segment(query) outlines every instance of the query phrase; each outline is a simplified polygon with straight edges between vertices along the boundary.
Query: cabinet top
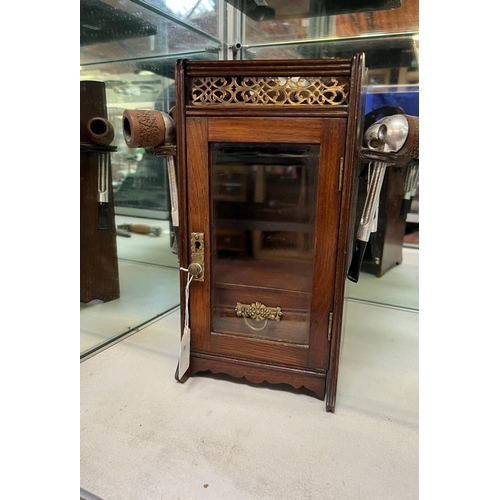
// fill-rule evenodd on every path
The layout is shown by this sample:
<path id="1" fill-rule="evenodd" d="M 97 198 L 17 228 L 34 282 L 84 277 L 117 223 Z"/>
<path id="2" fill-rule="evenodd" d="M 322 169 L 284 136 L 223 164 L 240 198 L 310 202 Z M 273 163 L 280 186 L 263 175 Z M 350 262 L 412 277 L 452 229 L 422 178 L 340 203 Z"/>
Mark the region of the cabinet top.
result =
<path id="1" fill-rule="evenodd" d="M 356 53 L 350 58 L 314 59 L 304 59 L 256 60 L 224 60 L 210 61 L 179 59 L 176 65 L 182 67 L 186 77 L 203 76 L 341 76 L 346 76 L 350 75 L 355 65 L 364 63 L 364 53 Z"/>
<path id="2" fill-rule="evenodd" d="M 247 106 L 258 106 L 269 105 L 290 108 L 321 108 L 344 107 L 348 105 L 353 92 L 352 83 L 361 81 L 364 64 L 364 55 L 359 53 L 353 55 L 351 59 L 340 58 L 336 59 L 270 60 L 251 61 L 247 60 L 229 61 L 193 61 L 181 59 L 177 62 L 176 75 L 178 88 L 184 87 L 185 95 L 179 100 L 194 108 Z"/>

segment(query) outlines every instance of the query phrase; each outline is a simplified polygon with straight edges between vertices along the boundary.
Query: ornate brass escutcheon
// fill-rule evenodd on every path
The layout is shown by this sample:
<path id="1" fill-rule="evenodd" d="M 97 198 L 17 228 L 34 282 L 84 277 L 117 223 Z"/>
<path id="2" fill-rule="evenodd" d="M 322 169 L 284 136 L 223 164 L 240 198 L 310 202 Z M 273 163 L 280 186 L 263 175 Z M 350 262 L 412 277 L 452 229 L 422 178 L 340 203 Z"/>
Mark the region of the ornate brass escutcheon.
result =
<path id="1" fill-rule="evenodd" d="M 193 232 L 191 235 L 191 262 L 188 268 L 190 272 L 193 276 L 193 281 L 204 281 L 204 233 Z M 200 267 L 194 265 L 198 264 Z M 195 274 L 197 270 L 199 273 Z"/>
<path id="2" fill-rule="evenodd" d="M 235 309 L 236 316 L 238 317 L 249 318 L 257 321 L 270 320 L 279 322 L 283 316 L 283 314 L 280 307 L 271 308 L 257 301 L 257 302 L 248 305 L 237 302 Z"/>

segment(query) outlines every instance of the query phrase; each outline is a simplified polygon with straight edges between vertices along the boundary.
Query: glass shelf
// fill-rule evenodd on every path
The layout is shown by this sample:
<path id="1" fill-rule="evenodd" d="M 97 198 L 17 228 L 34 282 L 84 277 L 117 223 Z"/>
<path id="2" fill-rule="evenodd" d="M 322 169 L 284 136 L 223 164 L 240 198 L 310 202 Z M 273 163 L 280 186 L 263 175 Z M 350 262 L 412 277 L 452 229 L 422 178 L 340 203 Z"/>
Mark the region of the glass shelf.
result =
<path id="1" fill-rule="evenodd" d="M 165 10 L 153 6 L 153 2 L 144 2 L 140 0 L 125 2 L 114 2 L 117 7 L 95 0 L 81 0 L 81 37 L 80 66 L 86 65 L 149 59 L 177 54 L 218 50 L 221 44 L 220 40 L 213 34 L 218 28 L 218 11 L 216 3 L 211 12 L 203 12 L 200 19 L 194 18 L 191 23 L 183 22 L 168 14 Z M 204 29 L 196 27 L 197 21 Z"/>
<path id="2" fill-rule="evenodd" d="M 143 7 L 153 12 L 162 17 L 168 18 L 175 23 L 214 41 L 220 43 L 218 39 L 219 27 L 218 17 L 219 15 L 219 0 L 187 0 L 180 2 L 176 0 L 130 0 L 135 4 Z"/>

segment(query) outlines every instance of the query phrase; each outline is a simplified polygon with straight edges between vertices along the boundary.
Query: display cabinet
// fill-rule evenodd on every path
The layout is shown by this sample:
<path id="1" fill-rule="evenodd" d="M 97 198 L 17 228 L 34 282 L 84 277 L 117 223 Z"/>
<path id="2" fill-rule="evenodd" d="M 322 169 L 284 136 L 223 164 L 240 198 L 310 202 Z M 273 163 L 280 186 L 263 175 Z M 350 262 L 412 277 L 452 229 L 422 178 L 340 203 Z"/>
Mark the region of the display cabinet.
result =
<path id="1" fill-rule="evenodd" d="M 189 285 L 189 299 L 182 293 L 182 311 L 188 311 L 191 340 L 188 371 L 176 375 L 181 382 L 201 371 L 223 373 L 257 382 L 284 383 L 296 388 L 304 387 L 326 403 L 327 410 L 334 410 L 346 270 L 355 208 L 354 203 L 358 170 L 357 152 L 362 135 L 364 54 L 355 54 L 351 59 L 280 61 L 228 61 L 208 62 L 179 60 L 176 69 L 176 90 L 177 160 L 179 191 L 179 256 L 181 268 L 189 269 L 192 281 L 183 273 L 181 291 Z"/>

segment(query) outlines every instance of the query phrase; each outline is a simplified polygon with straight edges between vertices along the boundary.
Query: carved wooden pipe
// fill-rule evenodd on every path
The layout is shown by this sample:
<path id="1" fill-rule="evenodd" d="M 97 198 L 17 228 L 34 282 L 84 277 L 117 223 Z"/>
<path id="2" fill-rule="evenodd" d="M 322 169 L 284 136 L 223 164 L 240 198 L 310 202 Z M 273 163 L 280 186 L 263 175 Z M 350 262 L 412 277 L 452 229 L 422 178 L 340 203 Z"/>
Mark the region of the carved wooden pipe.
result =
<path id="1" fill-rule="evenodd" d="M 367 158 L 370 152 L 374 152 L 379 156 L 373 163 L 373 178 L 368 187 L 368 191 L 357 233 L 354 252 L 347 277 L 352 282 L 358 282 L 363 259 L 370 235 L 375 226 L 374 219 L 379 202 L 381 188 L 384 178 L 386 167 L 393 165 L 397 167 L 405 166 L 413 159 L 419 159 L 419 117 L 400 114 L 396 114 L 379 120 L 369 127 L 365 133 L 364 138 L 367 147 L 365 151 Z"/>
<path id="2" fill-rule="evenodd" d="M 139 234 L 144 234 L 153 236 L 158 237 L 162 235 L 163 231 L 162 227 L 156 226 L 152 226 L 145 224 L 136 224 L 124 223 L 126 224 L 121 224 L 116 227 L 119 229 L 126 230 L 126 231 Z"/>
<path id="3" fill-rule="evenodd" d="M 95 143 L 101 145 L 110 145 L 114 138 L 114 129 L 111 123 L 106 119 L 102 117 L 93 117 L 88 121 L 87 126 L 88 131 L 90 135 L 91 140 Z"/>
<path id="4" fill-rule="evenodd" d="M 124 110 L 122 121 L 124 138 L 128 148 L 134 148 L 143 147 L 141 148 L 156 147 L 165 144 L 170 144 L 175 142 L 175 123 L 172 117 L 168 114 L 159 111 L 151 110 Z"/>
<path id="5" fill-rule="evenodd" d="M 139 147 L 148 148 L 156 148 L 157 153 L 161 146 L 172 145 L 175 149 L 176 131 L 176 127 L 174 118 L 176 115 L 175 106 L 171 109 L 169 114 L 154 110 L 124 110 L 122 121 L 124 139 L 129 148 L 135 148 Z M 171 209 L 172 227 L 174 235 L 174 244 L 172 248 L 177 248 L 178 234 L 178 223 L 177 188 L 174 157 L 167 155 L 167 166 L 171 203 Z"/>

